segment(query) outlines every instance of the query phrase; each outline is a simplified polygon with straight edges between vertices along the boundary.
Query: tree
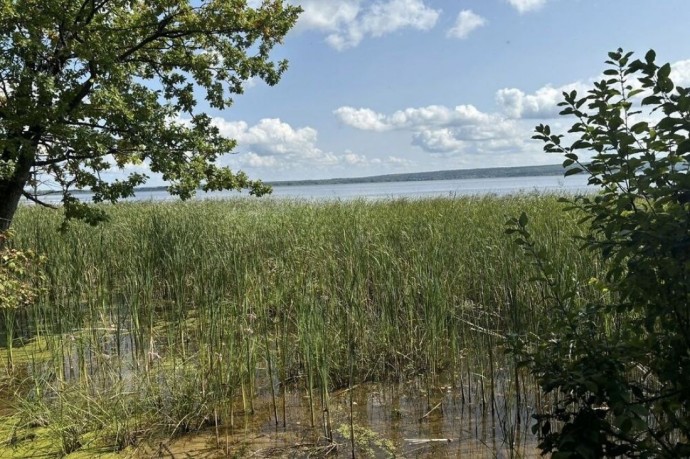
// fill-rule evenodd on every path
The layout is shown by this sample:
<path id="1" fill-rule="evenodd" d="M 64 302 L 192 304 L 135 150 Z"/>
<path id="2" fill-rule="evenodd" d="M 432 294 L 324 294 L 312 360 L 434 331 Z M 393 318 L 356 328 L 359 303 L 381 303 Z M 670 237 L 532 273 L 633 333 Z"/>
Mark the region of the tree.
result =
<path id="1" fill-rule="evenodd" d="M 243 83 L 255 76 L 274 86 L 287 67 L 287 61 L 271 61 L 269 54 L 295 23 L 300 9 L 278 0 L 264 0 L 259 8 L 250 8 L 245 0 L 5 0 L 0 3 L 0 232 L 8 229 L 22 195 L 41 204 L 40 197 L 27 192 L 27 188 L 40 187 L 40 181 L 48 180 L 60 187 L 66 218 L 79 217 L 93 223 L 103 218 L 103 212 L 80 202 L 71 192 L 75 189 L 91 189 L 94 202 L 113 201 L 133 195 L 135 187 L 146 182 L 146 174 L 131 172 L 123 179 L 109 182 L 101 178 L 102 171 L 144 163 L 170 183 L 169 192 L 187 199 L 198 189 L 209 190 L 250 188 L 253 195 L 267 192 L 267 187 L 216 163 L 219 156 L 232 150 L 236 142 L 222 136 L 207 115 L 196 110 L 198 92 L 204 95 L 211 108 L 222 109 L 232 104 L 232 96 L 243 93 Z"/>
<path id="2" fill-rule="evenodd" d="M 535 261 L 541 275 L 537 281 L 545 285 L 545 299 L 552 318 L 548 337 L 514 337 L 513 349 L 539 380 L 544 393 L 561 394 L 550 409 L 536 416 L 535 432 L 542 434 L 541 450 L 554 453 L 553 457 L 689 457 L 690 449 L 690 89 L 673 85 L 670 64 L 657 65 L 655 52 L 650 50 L 642 60 L 631 60 L 632 53 L 610 52 L 603 78 L 582 98 L 575 91 L 564 93 L 563 114 L 577 118 L 569 131 L 577 140 L 567 145 L 562 134 L 553 134 L 549 126 L 537 125 L 535 138 L 545 142 L 545 151 L 565 156 L 566 175 L 585 172 L 599 193 L 564 200 L 570 204 L 568 211 L 580 213 L 588 229 L 583 246 L 599 254 L 607 267 L 607 277 L 567 286 L 558 270 L 564 268 L 548 264 L 548 253 L 529 235 L 527 215 L 510 221 L 508 231 Z M 600 290 L 599 301 L 583 302 L 581 291 L 590 288 Z"/>

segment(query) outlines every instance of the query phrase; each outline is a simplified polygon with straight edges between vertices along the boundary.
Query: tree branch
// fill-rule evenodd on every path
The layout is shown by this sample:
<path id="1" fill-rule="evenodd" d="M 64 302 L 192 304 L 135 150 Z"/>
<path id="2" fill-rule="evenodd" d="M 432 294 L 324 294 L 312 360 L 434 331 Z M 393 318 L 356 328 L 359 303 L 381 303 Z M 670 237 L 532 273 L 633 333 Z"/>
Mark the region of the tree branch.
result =
<path id="1" fill-rule="evenodd" d="M 52 209 L 57 209 L 58 207 L 56 206 L 42 201 L 33 195 L 25 191 L 21 192 L 25 198 L 41 206 Z"/>
<path id="2" fill-rule="evenodd" d="M 145 38 L 135 45 L 120 54 L 117 58 L 118 61 L 122 61 L 143 48 L 148 44 L 160 38 L 166 37 L 166 28 L 178 14 L 172 14 L 166 17 L 165 17 L 159 22 L 155 32 L 151 35 Z"/>

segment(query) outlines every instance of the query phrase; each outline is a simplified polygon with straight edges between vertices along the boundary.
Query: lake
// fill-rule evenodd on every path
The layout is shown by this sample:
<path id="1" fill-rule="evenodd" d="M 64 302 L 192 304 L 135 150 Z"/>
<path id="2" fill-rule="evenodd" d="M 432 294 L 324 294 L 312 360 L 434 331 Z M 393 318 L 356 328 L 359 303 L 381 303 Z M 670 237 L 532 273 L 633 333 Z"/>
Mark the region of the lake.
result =
<path id="1" fill-rule="evenodd" d="M 274 187 L 273 196 L 278 198 L 339 199 L 365 198 L 372 199 L 408 197 L 412 198 L 461 196 L 491 194 L 503 195 L 534 192 L 543 193 L 574 193 L 587 191 L 587 177 L 583 175 L 564 178 L 560 176 L 513 177 L 470 179 L 388 182 L 345 184 L 278 186 Z M 201 193 L 199 197 L 205 196 Z"/>
<path id="2" fill-rule="evenodd" d="M 583 175 L 566 177 L 558 176 L 513 177 L 470 179 L 358 183 L 278 186 L 273 187 L 272 198 L 318 199 L 354 199 L 358 198 L 373 199 L 439 197 L 495 194 L 502 195 L 533 192 L 544 193 L 574 193 L 586 191 L 587 176 Z M 136 200 L 160 200 L 173 199 L 164 191 L 140 192 Z M 213 199 L 239 196 L 237 192 L 198 193 L 197 199 Z"/>
<path id="3" fill-rule="evenodd" d="M 291 199 L 321 200 L 338 199 L 386 199 L 465 196 L 490 194 L 505 195 L 520 193 L 543 193 L 570 194 L 586 192 L 591 189 L 587 187 L 587 176 L 583 174 L 568 177 L 558 176 L 510 177 L 493 178 L 415 181 L 356 183 L 304 185 L 278 185 L 273 187 L 272 199 L 286 198 Z M 129 199 L 137 201 L 161 201 L 177 199 L 163 190 L 138 192 L 136 197 Z M 221 192 L 198 193 L 195 199 L 222 199 L 248 196 L 246 192 L 225 191 Z M 60 202 L 60 194 L 43 197 L 48 202 Z"/>

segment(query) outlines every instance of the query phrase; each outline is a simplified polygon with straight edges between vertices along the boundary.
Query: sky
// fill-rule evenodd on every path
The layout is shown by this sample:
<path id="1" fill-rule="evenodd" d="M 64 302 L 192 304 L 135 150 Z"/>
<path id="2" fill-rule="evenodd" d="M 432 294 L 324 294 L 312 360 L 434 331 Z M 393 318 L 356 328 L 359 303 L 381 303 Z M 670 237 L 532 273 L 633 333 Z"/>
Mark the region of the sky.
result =
<path id="1" fill-rule="evenodd" d="M 530 139 L 535 124 L 546 123 L 563 132 L 573 121 L 557 115 L 562 90 L 586 91 L 606 67 L 607 52 L 621 47 L 641 57 L 651 48 L 656 50 L 658 63 L 672 62 L 675 84 L 690 85 L 690 47 L 688 43 L 689 0 L 288 0 L 304 8 L 297 25 L 274 52 L 273 57 L 291 62 L 280 83 L 272 88 L 259 81 L 251 81 L 229 109 L 209 112 L 223 133 L 239 142 L 234 154 L 223 157 L 222 163 L 264 181 L 364 176 L 408 172 L 560 163 L 562 158 L 542 152 L 541 143 Z"/>

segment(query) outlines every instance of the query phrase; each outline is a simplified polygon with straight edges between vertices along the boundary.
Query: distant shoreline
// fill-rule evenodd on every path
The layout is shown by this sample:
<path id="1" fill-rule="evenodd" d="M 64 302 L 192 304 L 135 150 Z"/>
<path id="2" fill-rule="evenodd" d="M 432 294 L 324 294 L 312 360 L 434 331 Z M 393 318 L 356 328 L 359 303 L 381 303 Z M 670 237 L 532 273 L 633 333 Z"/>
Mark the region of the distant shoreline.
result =
<path id="1" fill-rule="evenodd" d="M 265 184 L 276 187 L 306 186 L 319 185 L 350 184 L 380 183 L 395 182 L 449 180 L 514 177 L 547 176 L 563 175 L 564 170 L 561 164 L 550 165 L 484 168 L 448 170 L 426 172 L 391 174 L 360 177 L 305 180 L 267 181 Z M 165 191 L 167 186 L 135 188 L 135 192 L 146 192 Z M 86 194 L 91 192 L 87 190 L 74 190 L 74 194 Z M 59 190 L 41 193 L 41 195 L 60 194 Z"/>
<path id="2" fill-rule="evenodd" d="M 391 174 L 361 177 L 311 180 L 294 180 L 265 182 L 270 186 L 294 186 L 340 184 L 374 183 L 393 182 L 420 181 L 449 180 L 516 177 L 541 176 L 562 175 L 564 170 L 561 164 L 554 165 L 530 166 L 464 169 L 409 173 Z"/>

